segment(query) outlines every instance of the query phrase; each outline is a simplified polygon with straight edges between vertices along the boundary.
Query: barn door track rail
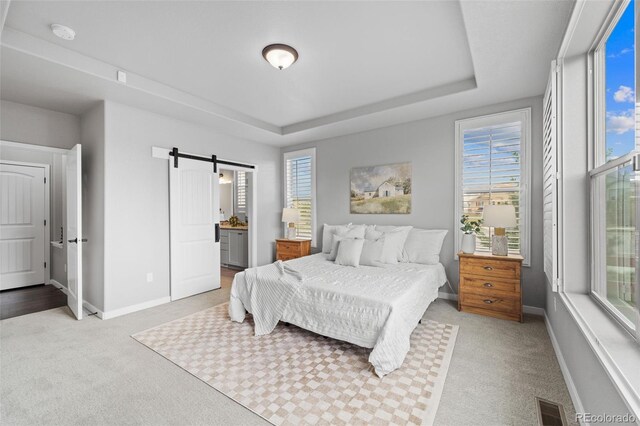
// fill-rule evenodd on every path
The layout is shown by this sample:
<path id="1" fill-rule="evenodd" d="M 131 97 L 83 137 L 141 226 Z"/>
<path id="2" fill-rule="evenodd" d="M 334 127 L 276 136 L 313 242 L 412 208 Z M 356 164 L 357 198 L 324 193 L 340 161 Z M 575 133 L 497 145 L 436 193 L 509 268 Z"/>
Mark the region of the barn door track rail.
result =
<path id="1" fill-rule="evenodd" d="M 212 155 L 211 157 L 206 157 L 183 153 L 179 152 L 179 148 L 173 147 L 169 154 L 169 155 L 174 157 L 174 168 L 178 168 L 179 164 L 179 158 L 183 158 L 201 161 L 209 162 L 213 163 L 213 169 L 214 173 L 218 173 L 218 164 L 227 165 L 246 168 L 254 170 L 255 166 L 246 164 L 222 160 L 218 159 L 216 155 Z"/>

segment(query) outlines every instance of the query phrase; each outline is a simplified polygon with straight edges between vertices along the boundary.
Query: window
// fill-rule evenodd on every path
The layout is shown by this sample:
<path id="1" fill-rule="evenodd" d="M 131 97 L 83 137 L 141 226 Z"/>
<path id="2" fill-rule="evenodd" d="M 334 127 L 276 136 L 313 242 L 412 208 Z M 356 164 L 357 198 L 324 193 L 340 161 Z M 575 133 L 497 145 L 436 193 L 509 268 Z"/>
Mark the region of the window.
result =
<path id="1" fill-rule="evenodd" d="M 638 121 L 636 86 L 634 0 L 622 4 L 617 15 L 603 39 L 593 53 L 595 70 L 594 87 L 594 123 L 595 129 L 594 168 L 590 171 L 592 240 L 592 294 L 624 327 L 637 336 L 640 322 L 638 307 L 638 221 L 640 196 L 639 147 L 636 128 Z"/>
<path id="2" fill-rule="evenodd" d="M 475 219 L 481 219 L 484 206 L 492 204 L 507 204 L 515 206 L 518 227 L 507 229 L 510 253 L 521 254 L 525 259 L 524 264 L 529 266 L 529 196 L 528 192 L 529 172 L 530 108 L 515 111 L 456 121 L 456 190 L 456 225 L 463 214 Z M 476 250 L 482 252 L 490 252 L 491 229 L 484 227 L 476 242 Z M 456 252 L 459 248 L 461 233 L 457 225 Z"/>
<path id="3" fill-rule="evenodd" d="M 247 216 L 247 172 L 243 171 L 235 171 L 235 177 L 234 181 L 236 186 L 235 191 L 235 215 L 242 215 Z"/>
<path id="4" fill-rule="evenodd" d="M 315 209 L 316 205 L 315 194 L 315 148 L 291 152 L 284 154 L 284 181 L 285 185 L 284 190 L 284 207 L 295 208 L 300 211 L 300 221 L 296 226 L 297 234 L 298 238 L 306 238 L 312 240 L 312 246 L 315 247 Z"/>

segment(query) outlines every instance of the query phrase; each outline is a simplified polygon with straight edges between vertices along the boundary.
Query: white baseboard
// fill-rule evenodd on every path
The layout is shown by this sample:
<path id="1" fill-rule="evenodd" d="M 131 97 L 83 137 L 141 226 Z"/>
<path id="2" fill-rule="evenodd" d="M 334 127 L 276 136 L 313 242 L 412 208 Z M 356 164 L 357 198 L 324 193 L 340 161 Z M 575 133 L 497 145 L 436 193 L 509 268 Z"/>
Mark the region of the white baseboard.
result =
<path id="1" fill-rule="evenodd" d="M 523 311 L 524 313 L 543 317 L 547 314 L 544 308 L 536 307 L 535 306 L 523 305 Z"/>
<path id="2" fill-rule="evenodd" d="M 61 290 L 63 293 L 68 294 L 67 288 L 57 281 L 53 279 L 50 279 L 49 281 L 49 285 L 52 285 L 57 288 Z"/>
<path id="3" fill-rule="evenodd" d="M 557 359 L 571 398 L 575 409 L 576 413 L 585 413 L 585 411 L 577 390 L 567 366 L 552 328 L 545 312 L 544 318 L 547 330 Z"/>
<path id="4" fill-rule="evenodd" d="M 171 300 L 170 295 L 165 297 L 161 298 L 126 307 L 108 311 L 103 312 L 101 318 L 106 320 L 107 319 L 111 319 L 120 316 L 135 312 L 157 306 L 162 304 L 169 303 Z"/>
<path id="5" fill-rule="evenodd" d="M 527 305 L 523 305 L 523 312 L 528 314 L 540 316 L 545 316 L 545 310 L 542 308 Z M 438 297 L 443 299 L 457 301 L 459 296 L 456 294 L 444 292 L 439 292 Z"/>
<path id="6" fill-rule="evenodd" d="M 83 300 L 83 307 L 92 314 L 95 313 L 98 318 L 103 319 L 104 313 L 93 305 L 88 302 L 89 301 Z"/>

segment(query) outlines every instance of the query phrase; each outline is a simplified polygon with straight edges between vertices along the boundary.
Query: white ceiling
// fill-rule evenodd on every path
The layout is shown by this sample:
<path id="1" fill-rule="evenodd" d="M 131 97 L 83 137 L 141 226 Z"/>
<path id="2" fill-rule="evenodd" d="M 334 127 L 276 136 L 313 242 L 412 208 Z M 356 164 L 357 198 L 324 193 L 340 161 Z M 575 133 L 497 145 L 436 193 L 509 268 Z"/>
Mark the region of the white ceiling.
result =
<path id="1" fill-rule="evenodd" d="M 191 2 L 177 1 L 109 2 L 12 1 L 2 34 L 1 98 L 79 115 L 98 99 L 111 99 L 218 128 L 231 134 L 276 145 L 284 145 L 379 127 L 487 104 L 541 94 L 544 89 L 550 61 L 556 53 L 573 3 L 566 1 L 521 1 L 327 2 Z M 277 42 L 291 44 L 300 52 L 300 60 L 287 70 L 278 71 L 265 62 L 260 53 L 265 45 Z M 77 30 L 76 40 L 70 43 L 57 38 L 48 30 L 51 23 L 61 23 Z M 115 70 L 128 71 L 127 86 L 115 82 Z"/>

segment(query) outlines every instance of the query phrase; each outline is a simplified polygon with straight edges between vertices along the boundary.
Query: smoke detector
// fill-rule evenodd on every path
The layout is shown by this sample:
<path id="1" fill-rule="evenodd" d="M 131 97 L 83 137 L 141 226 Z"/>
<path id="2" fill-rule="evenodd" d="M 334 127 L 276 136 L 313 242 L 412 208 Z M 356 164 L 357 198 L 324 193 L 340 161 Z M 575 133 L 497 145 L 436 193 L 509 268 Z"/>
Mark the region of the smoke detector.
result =
<path id="1" fill-rule="evenodd" d="M 60 24 L 52 24 L 51 27 L 52 32 L 56 35 L 56 36 L 68 41 L 74 40 L 76 35 L 75 31 L 71 28 Z"/>

